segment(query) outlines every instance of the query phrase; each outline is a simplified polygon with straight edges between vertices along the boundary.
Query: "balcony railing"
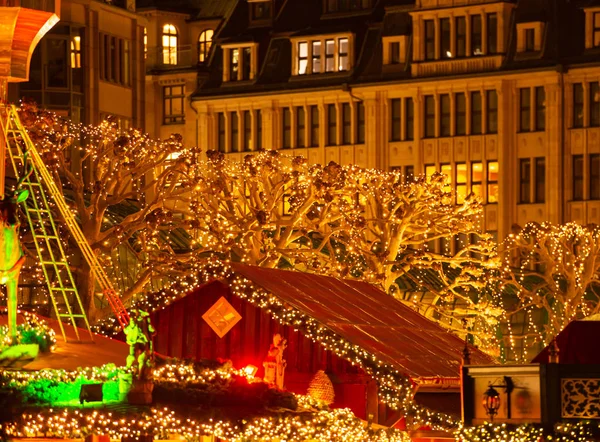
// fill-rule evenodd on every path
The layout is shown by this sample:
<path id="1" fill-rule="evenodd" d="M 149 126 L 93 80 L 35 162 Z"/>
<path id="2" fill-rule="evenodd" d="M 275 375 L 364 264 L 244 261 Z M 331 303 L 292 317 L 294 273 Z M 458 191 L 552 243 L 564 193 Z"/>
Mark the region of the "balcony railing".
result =
<path id="1" fill-rule="evenodd" d="M 195 66 L 198 62 L 196 58 L 196 54 L 191 45 L 187 45 L 185 46 L 179 46 L 176 50 L 169 48 L 158 47 L 148 48 L 146 55 L 146 71 L 157 70 L 161 70 L 178 69 Z"/>

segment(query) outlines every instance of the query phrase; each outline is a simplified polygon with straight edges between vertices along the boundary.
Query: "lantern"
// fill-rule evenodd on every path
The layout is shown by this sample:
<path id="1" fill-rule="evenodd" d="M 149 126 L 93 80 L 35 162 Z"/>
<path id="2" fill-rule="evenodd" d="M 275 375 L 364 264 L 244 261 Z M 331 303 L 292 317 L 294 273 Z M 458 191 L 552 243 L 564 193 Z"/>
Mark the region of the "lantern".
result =
<path id="1" fill-rule="evenodd" d="M 500 407 L 500 395 L 496 389 L 492 385 L 491 384 L 484 394 L 482 403 L 486 413 L 490 416 L 490 420 L 493 421 L 493 418 L 497 413 Z"/>

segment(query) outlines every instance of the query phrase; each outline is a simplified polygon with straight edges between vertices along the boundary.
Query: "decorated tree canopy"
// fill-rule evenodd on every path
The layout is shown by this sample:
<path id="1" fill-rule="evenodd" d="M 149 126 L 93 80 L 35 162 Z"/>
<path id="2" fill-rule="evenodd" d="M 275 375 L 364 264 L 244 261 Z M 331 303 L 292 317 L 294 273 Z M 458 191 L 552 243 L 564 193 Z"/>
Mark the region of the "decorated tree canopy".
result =
<path id="1" fill-rule="evenodd" d="M 563 225 L 543 224 L 528 224 L 520 232 L 510 235 L 504 243 L 503 291 L 513 295 L 514 301 L 507 307 L 509 317 L 519 315 L 525 319 L 525 328 L 521 330 L 511 330 L 514 339 L 522 339 L 525 352 L 522 357 L 527 360 L 528 349 L 539 350 L 539 344 L 547 345 L 570 321 L 600 313 L 600 228 L 593 226 L 586 227 L 576 223 L 570 223 Z"/>

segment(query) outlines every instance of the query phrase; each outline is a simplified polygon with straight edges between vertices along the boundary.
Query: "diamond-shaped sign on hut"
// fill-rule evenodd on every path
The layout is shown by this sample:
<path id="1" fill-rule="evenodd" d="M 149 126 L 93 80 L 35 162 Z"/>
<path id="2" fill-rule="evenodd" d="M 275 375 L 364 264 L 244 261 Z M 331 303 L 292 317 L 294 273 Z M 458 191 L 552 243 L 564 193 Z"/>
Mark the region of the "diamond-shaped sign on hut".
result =
<path id="1" fill-rule="evenodd" d="M 157 352 L 175 357 L 199 359 L 230 359 L 235 367 L 258 366 L 258 377 L 264 377 L 263 363 L 276 333 L 286 340 L 285 357 L 285 389 L 306 395 L 309 384 L 319 370 L 324 370 L 332 381 L 335 392 L 334 407 L 348 407 L 358 416 L 388 426 L 395 425 L 404 415 L 396 410 L 406 395 L 432 409 L 460 417 L 460 398 L 459 377 L 464 341 L 372 285 L 367 283 L 299 272 L 232 264 L 232 271 L 228 276 L 208 282 L 154 314 L 154 323 L 158 331 L 155 348 Z M 240 318 L 223 336 L 207 322 L 214 321 L 215 309 L 220 317 L 230 314 L 221 299 L 227 301 Z M 471 348 L 471 364 L 493 364 L 492 358 L 475 348 Z M 201 316 L 209 321 L 198 321 Z"/>

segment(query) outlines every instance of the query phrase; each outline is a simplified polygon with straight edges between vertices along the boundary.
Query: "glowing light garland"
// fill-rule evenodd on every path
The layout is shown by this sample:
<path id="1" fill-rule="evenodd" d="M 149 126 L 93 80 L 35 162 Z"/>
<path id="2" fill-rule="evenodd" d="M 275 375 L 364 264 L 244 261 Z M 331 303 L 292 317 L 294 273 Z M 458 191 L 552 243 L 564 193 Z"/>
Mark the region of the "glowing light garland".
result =
<path id="1" fill-rule="evenodd" d="M 282 324 L 291 326 L 296 330 L 301 330 L 305 336 L 344 359 L 359 366 L 378 381 L 380 399 L 394 409 L 402 411 L 407 418 L 411 418 L 419 423 L 429 425 L 437 429 L 454 428 L 459 424 L 453 417 L 432 411 L 415 403 L 413 399 L 414 389 L 411 380 L 393 367 L 384 363 L 357 345 L 352 344 L 297 310 L 283 304 L 276 298 L 263 289 L 254 285 L 248 280 L 235 274 L 227 264 L 213 259 L 203 267 L 199 267 L 195 277 L 189 277 L 181 281 L 171 290 L 164 290 L 154 296 L 139 300 L 134 307 L 152 312 L 160 309 L 183 296 L 193 288 L 212 280 L 227 280 L 234 295 L 249 302 L 270 314 L 273 318 Z M 121 331 L 115 320 L 111 319 L 104 322 L 97 330 L 109 334 Z"/>
<path id="2" fill-rule="evenodd" d="M 35 315 L 26 311 L 18 310 L 17 314 L 23 317 L 25 321 L 17 325 L 17 336 L 18 344 L 38 344 L 41 352 L 53 351 L 57 343 L 55 331 L 51 328 L 42 320 Z M 3 326 L 0 326 L 0 351 L 5 347 L 11 346 L 11 339 L 8 330 L 8 326 Z M 4 308 L 1 310 L 7 310 Z"/>

